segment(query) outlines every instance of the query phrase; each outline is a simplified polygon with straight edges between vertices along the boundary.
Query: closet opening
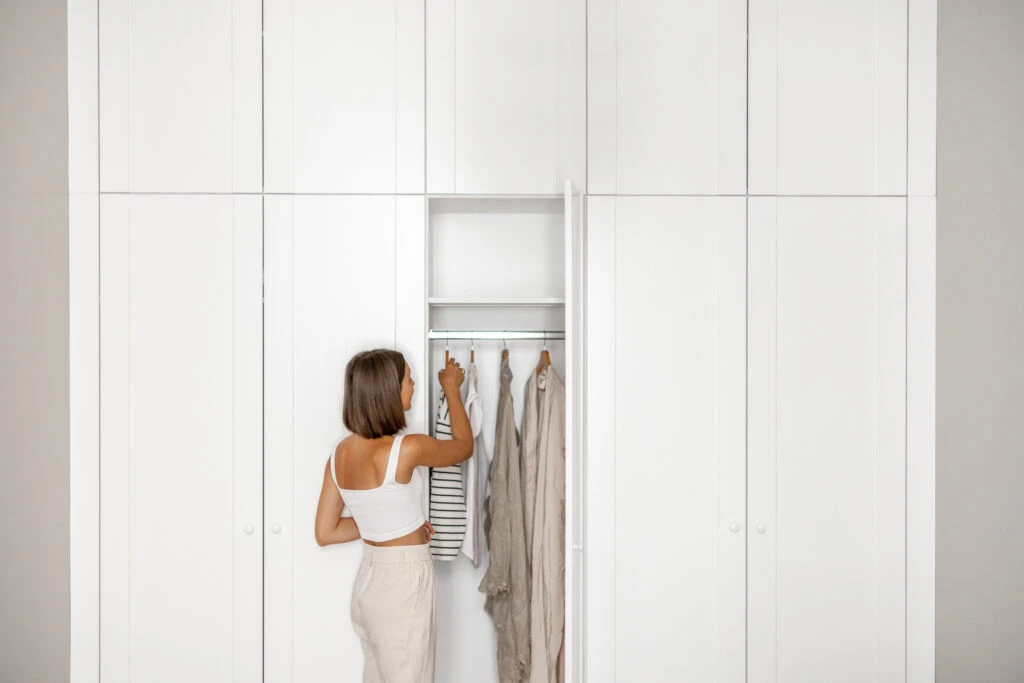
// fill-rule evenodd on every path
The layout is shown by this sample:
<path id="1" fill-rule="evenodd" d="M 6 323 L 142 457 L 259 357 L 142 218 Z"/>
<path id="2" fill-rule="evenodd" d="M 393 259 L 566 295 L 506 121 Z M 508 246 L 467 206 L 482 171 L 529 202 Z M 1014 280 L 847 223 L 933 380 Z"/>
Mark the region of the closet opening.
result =
<path id="1" fill-rule="evenodd" d="M 427 327 L 426 346 L 428 393 L 425 421 L 433 435 L 441 389 L 436 376 L 444 364 L 446 351 L 468 371 L 471 360 L 476 367 L 484 418 L 482 431 L 486 462 L 478 461 L 487 475 L 494 452 L 502 357 L 506 350 L 512 375 L 511 392 L 516 432 L 522 437 L 525 392 L 529 376 L 537 371 L 545 350 L 553 370 L 564 383 L 566 376 L 566 201 L 561 197 L 444 197 L 428 197 L 426 228 Z M 437 597 L 437 680 L 459 683 L 485 683 L 498 680 L 495 624 L 485 610 L 486 595 L 478 589 L 491 561 L 485 545 L 479 566 L 474 568 L 469 558 L 461 553 L 452 561 L 436 561 Z"/>

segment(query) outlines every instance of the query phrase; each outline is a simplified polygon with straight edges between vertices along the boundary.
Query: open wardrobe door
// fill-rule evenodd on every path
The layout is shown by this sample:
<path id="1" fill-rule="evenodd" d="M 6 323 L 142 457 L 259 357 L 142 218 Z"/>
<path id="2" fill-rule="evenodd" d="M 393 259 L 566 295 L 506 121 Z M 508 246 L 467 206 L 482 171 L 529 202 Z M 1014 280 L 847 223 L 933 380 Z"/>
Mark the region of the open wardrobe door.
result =
<path id="1" fill-rule="evenodd" d="M 566 566 L 565 681 L 571 683 L 583 681 L 584 643 L 584 613 L 583 592 L 585 564 L 583 504 L 584 460 L 584 346 L 584 303 L 585 279 L 583 211 L 582 195 L 575 189 L 571 181 L 565 182 L 565 321 L 566 403 Z"/>

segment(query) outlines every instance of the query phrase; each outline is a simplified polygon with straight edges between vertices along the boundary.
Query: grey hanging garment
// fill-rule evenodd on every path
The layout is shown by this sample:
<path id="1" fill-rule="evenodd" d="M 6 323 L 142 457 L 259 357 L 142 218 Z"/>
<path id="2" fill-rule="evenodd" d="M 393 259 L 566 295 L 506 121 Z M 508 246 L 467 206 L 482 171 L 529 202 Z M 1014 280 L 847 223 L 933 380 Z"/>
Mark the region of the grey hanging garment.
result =
<path id="1" fill-rule="evenodd" d="M 488 533 L 490 560 L 487 572 L 480 585 L 480 591 L 488 595 L 484 607 L 494 621 L 497 633 L 498 680 L 502 683 L 517 683 L 527 678 L 530 664 L 529 601 L 519 456 L 519 435 L 515 426 L 511 387 L 512 374 L 507 358 L 503 358 L 494 451 L 490 474 L 489 524 Z"/>

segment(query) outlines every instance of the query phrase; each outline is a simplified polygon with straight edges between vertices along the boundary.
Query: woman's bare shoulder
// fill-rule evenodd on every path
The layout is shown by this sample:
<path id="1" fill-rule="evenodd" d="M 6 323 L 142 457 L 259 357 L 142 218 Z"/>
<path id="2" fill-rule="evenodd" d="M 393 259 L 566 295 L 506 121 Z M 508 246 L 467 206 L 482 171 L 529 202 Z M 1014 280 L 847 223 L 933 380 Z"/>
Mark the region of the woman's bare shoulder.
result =
<path id="1" fill-rule="evenodd" d="M 336 456 L 340 456 L 344 451 L 348 451 L 357 446 L 359 441 L 365 440 L 357 434 L 349 434 L 341 439 L 336 445 L 334 451 Z"/>

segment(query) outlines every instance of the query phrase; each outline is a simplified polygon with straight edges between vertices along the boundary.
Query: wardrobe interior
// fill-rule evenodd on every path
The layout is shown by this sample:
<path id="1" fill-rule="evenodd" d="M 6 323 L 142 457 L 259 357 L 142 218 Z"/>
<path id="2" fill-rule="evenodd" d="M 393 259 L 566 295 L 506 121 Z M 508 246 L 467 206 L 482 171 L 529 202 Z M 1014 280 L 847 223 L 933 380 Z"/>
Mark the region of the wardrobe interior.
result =
<path id="1" fill-rule="evenodd" d="M 436 375 L 444 365 L 445 349 L 467 369 L 472 351 L 479 374 L 479 388 L 484 410 L 483 433 L 488 456 L 493 456 L 502 351 L 507 348 L 512 377 L 511 389 L 517 430 L 521 429 L 526 380 L 537 368 L 542 349 L 547 348 L 554 370 L 565 379 L 565 202 L 563 198 L 442 198 L 428 198 L 428 316 L 429 322 L 427 386 L 420 389 L 430 394 L 425 422 L 432 427 L 441 390 Z M 462 553 L 452 562 L 435 562 L 438 591 L 436 680 L 458 682 L 497 681 L 495 624 L 484 610 L 485 595 L 477 589 L 488 567 L 488 554 L 476 569 Z M 459 331 L 462 338 L 472 331 L 509 331 L 550 332 L 553 339 L 469 339 L 443 338 L 444 331 Z"/>

